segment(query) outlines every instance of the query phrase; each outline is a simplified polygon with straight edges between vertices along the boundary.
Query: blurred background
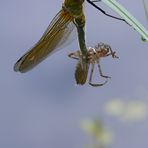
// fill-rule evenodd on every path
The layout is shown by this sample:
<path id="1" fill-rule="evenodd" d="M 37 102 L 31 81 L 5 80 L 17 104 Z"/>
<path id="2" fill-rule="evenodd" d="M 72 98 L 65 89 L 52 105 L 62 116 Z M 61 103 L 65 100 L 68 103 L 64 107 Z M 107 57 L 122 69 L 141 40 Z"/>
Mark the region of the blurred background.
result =
<path id="1" fill-rule="evenodd" d="M 141 148 L 148 147 L 148 106 L 148 70 L 147 66 L 148 60 L 148 44 L 141 41 L 139 34 L 124 22 L 107 17 L 86 2 L 84 6 L 85 10 L 87 25 L 86 29 L 88 46 L 94 46 L 99 42 L 103 42 L 109 44 L 119 57 L 119 59 L 113 59 L 110 57 L 101 60 L 101 64 L 103 73 L 112 77 L 108 83 L 102 87 L 92 87 L 87 83 L 83 86 L 79 86 L 75 85 L 74 74 L 76 61 L 68 58 L 68 54 L 78 49 L 78 41 L 76 40 L 68 46 L 51 56 L 30 72 L 24 74 L 13 72 L 13 64 L 31 47 L 37 42 L 49 24 L 52 19 L 61 8 L 63 1 L 59 0 L 15 0 L 11 1 L 5 0 L 0 0 L 0 46 L 1 50 L 0 59 L 0 147 L 3 148 L 60 148 L 72 148 L 95 147 L 100 148 L 104 147 L 111 148 Z M 119 2 L 130 12 L 148 29 L 148 23 L 145 14 L 142 0 L 135 1 L 121 0 Z M 118 16 L 113 11 L 101 2 L 97 4 L 104 10 L 110 14 Z M 96 71 L 94 77 L 94 81 L 103 81 L 98 76 Z"/>

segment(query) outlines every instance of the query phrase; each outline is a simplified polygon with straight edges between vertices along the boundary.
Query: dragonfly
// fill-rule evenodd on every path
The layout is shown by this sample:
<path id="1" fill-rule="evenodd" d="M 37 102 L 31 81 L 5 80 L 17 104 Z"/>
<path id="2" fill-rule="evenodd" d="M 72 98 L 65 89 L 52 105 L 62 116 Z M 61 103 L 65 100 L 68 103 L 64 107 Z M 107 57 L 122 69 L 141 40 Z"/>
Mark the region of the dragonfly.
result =
<path id="1" fill-rule="evenodd" d="M 89 79 L 89 83 L 90 85 L 95 87 L 100 86 L 102 86 L 107 83 L 109 78 L 112 78 L 109 76 L 107 76 L 103 74 L 101 69 L 100 60 L 105 57 L 107 57 L 111 55 L 113 59 L 114 58 L 118 58 L 120 57 L 116 56 L 116 52 L 114 51 L 112 51 L 111 46 L 110 46 L 107 44 L 101 42 L 99 43 L 94 47 L 88 47 L 87 62 L 88 68 L 90 64 L 91 66 L 91 70 Z M 77 83 L 79 84 L 83 83 L 81 82 L 83 79 L 84 75 L 81 74 L 81 65 L 82 59 L 81 57 L 83 56 L 80 50 L 75 51 L 77 52 L 73 52 L 68 55 L 71 58 L 78 60 L 78 61 L 75 73 L 75 78 Z M 92 78 L 94 71 L 94 67 L 96 63 L 98 68 L 99 74 L 100 76 L 106 79 L 105 80 L 103 83 L 94 83 L 92 82 Z M 88 75 L 86 74 L 85 74 L 86 76 Z M 87 78 L 88 77 L 84 78 L 87 79 Z M 88 71 L 87 72 L 88 74 Z"/>
<path id="2" fill-rule="evenodd" d="M 53 19 L 44 33 L 37 43 L 31 48 L 15 63 L 14 67 L 14 71 L 23 73 L 27 72 L 35 67 L 39 64 L 58 49 L 62 48 L 76 27 L 79 45 L 80 50 L 83 56 L 81 56 L 82 60 L 81 65 L 81 70 L 82 75 L 87 73 L 88 69 L 87 58 L 86 58 L 88 53 L 87 50 L 85 39 L 85 15 L 83 9 L 83 4 L 85 0 L 65 0 L 62 6 L 62 8 Z M 96 1 L 86 0 L 87 2 L 99 10 L 106 15 L 110 17 L 124 21 L 126 20 L 119 18 L 112 16 L 104 11 L 96 5 L 95 4 Z"/>

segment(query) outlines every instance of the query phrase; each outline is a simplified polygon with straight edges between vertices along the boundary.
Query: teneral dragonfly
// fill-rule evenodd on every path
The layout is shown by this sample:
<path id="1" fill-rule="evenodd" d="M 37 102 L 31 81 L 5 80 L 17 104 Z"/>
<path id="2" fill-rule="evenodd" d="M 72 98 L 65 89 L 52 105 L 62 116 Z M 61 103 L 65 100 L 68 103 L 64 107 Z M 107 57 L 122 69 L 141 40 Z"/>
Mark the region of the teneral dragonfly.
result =
<path id="1" fill-rule="evenodd" d="M 14 69 L 15 71 L 26 72 L 32 69 L 33 68 L 54 52 L 56 48 L 57 48 L 64 44 L 67 39 L 70 35 L 75 26 L 76 26 L 77 29 L 79 42 L 80 48 L 84 56 L 87 52 L 87 51 L 85 43 L 85 34 L 84 30 L 85 22 L 85 17 L 83 11 L 83 6 L 84 0 L 65 0 L 61 10 L 58 13 L 54 18 L 45 32 L 39 41 L 26 53 L 18 60 L 14 66 Z"/>
<path id="2" fill-rule="evenodd" d="M 83 68 L 82 66 L 83 72 L 81 73 L 85 73 L 88 69 L 87 65 L 86 64 L 86 60 L 87 50 L 85 42 L 85 33 L 84 29 L 85 25 L 85 16 L 83 10 L 83 6 L 84 0 L 65 0 L 61 9 L 51 22 L 49 26 L 39 41 L 26 53 L 18 60 L 14 66 L 14 70 L 17 71 L 24 73 L 30 70 L 40 63 L 46 58 L 53 53 L 56 49 L 61 47 L 66 41 L 69 37 L 74 28 L 76 27 L 77 29 L 79 44 L 81 52 L 83 55 Z M 98 9 L 106 15 L 117 19 L 124 20 L 110 15 L 106 13 L 101 9 L 94 4 L 95 1 L 86 0 L 88 2 L 96 8 Z M 99 1 L 101 0 L 96 0 Z"/>
<path id="3" fill-rule="evenodd" d="M 87 53 L 88 51 L 87 58 L 87 62 L 88 68 L 90 64 L 91 66 L 91 71 L 89 79 L 89 84 L 92 86 L 101 86 L 107 83 L 108 82 L 108 78 L 112 78 L 109 76 L 107 76 L 102 73 L 100 62 L 100 59 L 106 57 L 110 55 L 113 57 L 111 58 L 119 58 L 115 55 L 115 51 L 114 53 L 111 48 L 108 44 L 100 43 L 97 45 L 93 48 L 94 47 L 89 47 Z M 69 57 L 74 59 L 78 60 L 77 66 L 76 68 L 75 75 L 76 83 L 80 84 L 84 84 L 83 80 L 86 80 L 87 78 L 87 76 L 88 70 L 86 73 L 82 75 L 81 72 L 82 70 L 81 69 L 82 65 L 81 67 L 82 60 L 81 60 L 83 55 L 82 54 L 80 50 L 77 51 L 72 53 L 71 53 L 68 55 Z M 94 67 L 96 63 L 99 71 L 100 76 L 106 79 L 105 80 L 103 83 L 92 83 L 92 78 L 94 70 Z M 85 76 L 86 78 L 84 78 Z"/>

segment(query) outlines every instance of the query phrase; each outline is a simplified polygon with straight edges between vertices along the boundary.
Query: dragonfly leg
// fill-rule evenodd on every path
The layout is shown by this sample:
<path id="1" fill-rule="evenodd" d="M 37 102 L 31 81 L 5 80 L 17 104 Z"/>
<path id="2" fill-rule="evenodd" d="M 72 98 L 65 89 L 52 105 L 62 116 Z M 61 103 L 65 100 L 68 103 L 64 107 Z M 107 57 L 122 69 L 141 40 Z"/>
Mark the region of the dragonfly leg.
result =
<path id="1" fill-rule="evenodd" d="M 112 58 L 118 58 L 120 57 L 116 56 L 116 52 L 112 52 L 110 53 L 105 55 L 105 57 L 110 56 L 111 54 Z"/>
<path id="2" fill-rule="evenodd" d="M 105 79 L 107 80 L 103 83 L 92 83 L 92 78 L 94 70 L 94 63 L 90 64 L 93 65 L 91 67 L 91 71 L 89 80 L 89 84 L 94 87 L 102 86 L 108 82 L 108 79 Z"/>
<path id="3" fill-rule="evenodd" d="M 76 52 L 68 54 L 68 58 L 69 57 L 73 59 L 80 60 L 80 54 L 78 53 L 79 51 Z"/>
<path id="4" fill-rule="evenodd" d="M 94 64 L 91 64 L 91 71 L 89 79 L 89 83 L 91 86 L 92 82 L 92 78 L 94 70 Z"/>
<path id="5" fill-rule="evenodd" d="M 97 63 L 99 71 L 100 76 L 106 78 L 112 78 L 109 76 L 107 76 L 102 73 L 101 66 L 99 60 L 97 60 Z"/>
<path id="6" fill-rule="evenodd" d="M 116 52 L 114 51 L 112 51 L 111 47 L 109 48 L 110 52 L 107 56 L 110 55 L 113 57 L 111 58 L 118 58 L 120 57 L 116 56 Z"/>

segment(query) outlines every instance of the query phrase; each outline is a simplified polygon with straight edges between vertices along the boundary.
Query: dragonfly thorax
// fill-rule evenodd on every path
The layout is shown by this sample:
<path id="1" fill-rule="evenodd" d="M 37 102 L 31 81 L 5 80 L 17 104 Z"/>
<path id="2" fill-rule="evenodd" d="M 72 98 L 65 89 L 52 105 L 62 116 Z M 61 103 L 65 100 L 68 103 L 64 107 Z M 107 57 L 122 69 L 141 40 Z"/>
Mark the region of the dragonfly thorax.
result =
<path id="1" fill-rule="evenodd" d="M 63 8 L 67 11 L 75 18 L 81 17 L 83 14 L 83 6 L 84 0 L 65 0 L 63 6 Z"/>

